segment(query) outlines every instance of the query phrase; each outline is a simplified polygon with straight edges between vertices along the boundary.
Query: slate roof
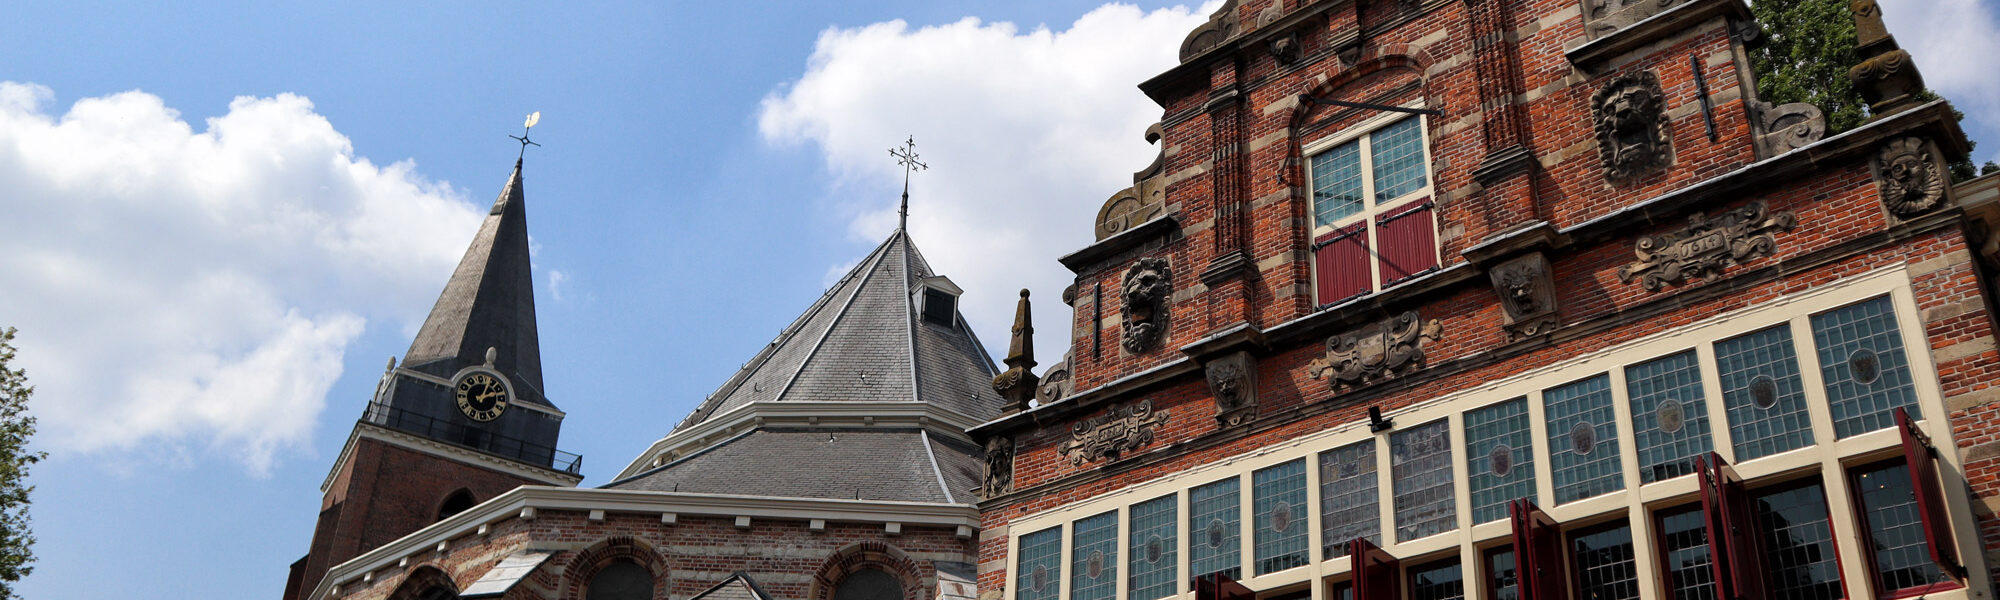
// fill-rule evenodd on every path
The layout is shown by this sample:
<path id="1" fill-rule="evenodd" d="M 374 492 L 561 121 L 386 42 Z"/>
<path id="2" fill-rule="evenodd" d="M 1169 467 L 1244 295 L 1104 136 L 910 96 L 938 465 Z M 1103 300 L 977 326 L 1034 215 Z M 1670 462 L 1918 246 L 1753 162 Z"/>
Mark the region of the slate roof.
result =
<path id="1" fill-rule="evenodd" d="M 518 160 L 509 179 L 406 354 L 403 366 L 446 378 L 465 367 L 482 364 L 488 347 L 497 351 L 496 369 L 506 374 L 515 387 L 516 400 L 551 406 L 543 394 L 543 381 L 536 324 L 521 166 Z"/>
<path id="2" fill-rule="evenodd" d="M 970 504 L 982 464 L 978 449 L 968 442 L 931 434 L 916 428 L 761 427 L 653 470 L 602 487 L 616 489 L 746 495 L 776 497 L 894 501 L 959 504 Z"/>
<path id="3" fill-rule="evenodd" d="M 737 570 L 728 578 L 717 584 L 693 596 L 690 600 L 774 600 L 771 596 L 764 592 L 761 587 L 746 573 Z"/>

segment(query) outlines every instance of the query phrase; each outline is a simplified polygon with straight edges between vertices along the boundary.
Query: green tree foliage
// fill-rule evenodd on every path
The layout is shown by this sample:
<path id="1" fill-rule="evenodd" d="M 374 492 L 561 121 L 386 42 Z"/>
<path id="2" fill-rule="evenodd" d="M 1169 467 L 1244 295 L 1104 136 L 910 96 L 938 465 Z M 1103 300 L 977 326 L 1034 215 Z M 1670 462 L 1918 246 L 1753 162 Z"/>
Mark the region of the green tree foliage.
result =
<path id="1" fill-rule="evenodd" d="M 28 512 L 32 487 L 24 484 L 30 466 L 42 460 L 46 454 L 28 450 L 28 443 L 35 430 L 35 419 L 27 414 L 27 405 L 34 388 L 29 386 L 25 370 L 9 368 L 17 352 L 12 344 L 16 331 L 12 328 L 0 329 L 0 600 L 17 598 L 12 585 L 32 572 L 34 558 L 31 549 L 34 542 Z"/>

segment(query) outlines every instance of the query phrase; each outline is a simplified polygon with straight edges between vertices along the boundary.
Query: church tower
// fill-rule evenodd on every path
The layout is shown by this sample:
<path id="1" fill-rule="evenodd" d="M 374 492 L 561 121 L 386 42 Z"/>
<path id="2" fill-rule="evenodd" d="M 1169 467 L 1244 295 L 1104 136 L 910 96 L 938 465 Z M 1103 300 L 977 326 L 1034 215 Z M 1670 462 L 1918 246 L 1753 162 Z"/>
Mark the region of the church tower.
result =
<path id="1" fill-rule="evenodd" d="M 292 565 L 284 600 L 296 600 L 312 590 L 330 567 L 521 485 L 573 487 L 580 481 L 580 457 L 555 450 L 563 414 L 544 393 L 535 315 L 521 163 L 517 160 L 512 174 L 399 366 L 393 359 L 322 487 L 324 496 L 309 553 Z"/>

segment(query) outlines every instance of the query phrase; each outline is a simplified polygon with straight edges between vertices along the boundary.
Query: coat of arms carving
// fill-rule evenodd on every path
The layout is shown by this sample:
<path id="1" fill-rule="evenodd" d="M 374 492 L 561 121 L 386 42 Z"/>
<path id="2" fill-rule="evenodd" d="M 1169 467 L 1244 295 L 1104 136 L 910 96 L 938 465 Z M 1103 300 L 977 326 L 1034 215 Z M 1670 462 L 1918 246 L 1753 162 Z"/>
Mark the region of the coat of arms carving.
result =
<path id="1" fill-rule="evenodd" d="M 1120 454 L 1145 446 L 1153 440 L 1155 429 L 1167 419 L 1166 411 L 1155 411 L 1148 399 L 1128 406 L 1110 408 L 1102 415 L 1072 424 L 1070 440 L 1059 444 L 1057 451 L 1067 457 L 1074 466 L 1104 458 L 1116 459 Z"/>
<path id="2" fill-rule="evenodd" d="M 1443 327 L 1439 320 L 1425 321 L 1413 310 L 1326 340 L 1326 355 L 1308 364 L 1308 371 L 1314 379 L 1326 379 L 1337 388 L 1356 387 L 1406 374 L 1422 368 L 1425 362 L 1425 350 L 1433 342 L 1442 338 Z"/>
<path id="3" fill-rule="evenodd" d="M 1797 225 L 1797 219 L 1792 211 L 1771 212 L 1761 199 L 1708 218 L 1702 213 L 1690 214 L 1687 226 L 1679 230 L 1641 237 L 1635 244 L 1636 261 L 1620 268 L 1617 276 L 1627 284 L 1638 278 L 1648 291 L 1657 291 L 1669 283 L 1677 284 L 1688 280 L 1719 276 L 1725 267 L 1775 253 L 1776 247 L 1772 231 L 1789 231 Z"/>

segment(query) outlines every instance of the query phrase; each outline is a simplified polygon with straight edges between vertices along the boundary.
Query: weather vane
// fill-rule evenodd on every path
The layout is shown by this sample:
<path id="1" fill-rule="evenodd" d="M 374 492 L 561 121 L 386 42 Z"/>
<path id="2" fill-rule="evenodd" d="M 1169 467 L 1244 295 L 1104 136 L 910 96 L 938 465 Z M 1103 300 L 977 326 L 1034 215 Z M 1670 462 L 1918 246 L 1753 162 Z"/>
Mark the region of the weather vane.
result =
<path id="1" fill-rule="evenodd" d="M 918 156 L 914 149 L 914 139 L 911 135 L 903 148 L 892 148 L 887 151 L 897 159 L 898 164 L 905 167 L 905 179 L 901 206 L 899 210 L 899 229 L 906 229 L 907 225 L 910 175 L 913 171 L 927 170 L 927 164 L 918 161 Z"/>
<path id="2" fill-rule="evenodd" d="M 524 157 L 525 153 L 525 148 L 529 145 L 542 146 L 530 140 L 528 136 L 530 131 L 539 121 L 540 115 L 539 110 L 527 116 L 524 125 L 524 132 L 522 136 L 507 136 L 518 141 L 521 143 L 521 151 L 519 156 L 517 156 L 517 161 Z"/>

